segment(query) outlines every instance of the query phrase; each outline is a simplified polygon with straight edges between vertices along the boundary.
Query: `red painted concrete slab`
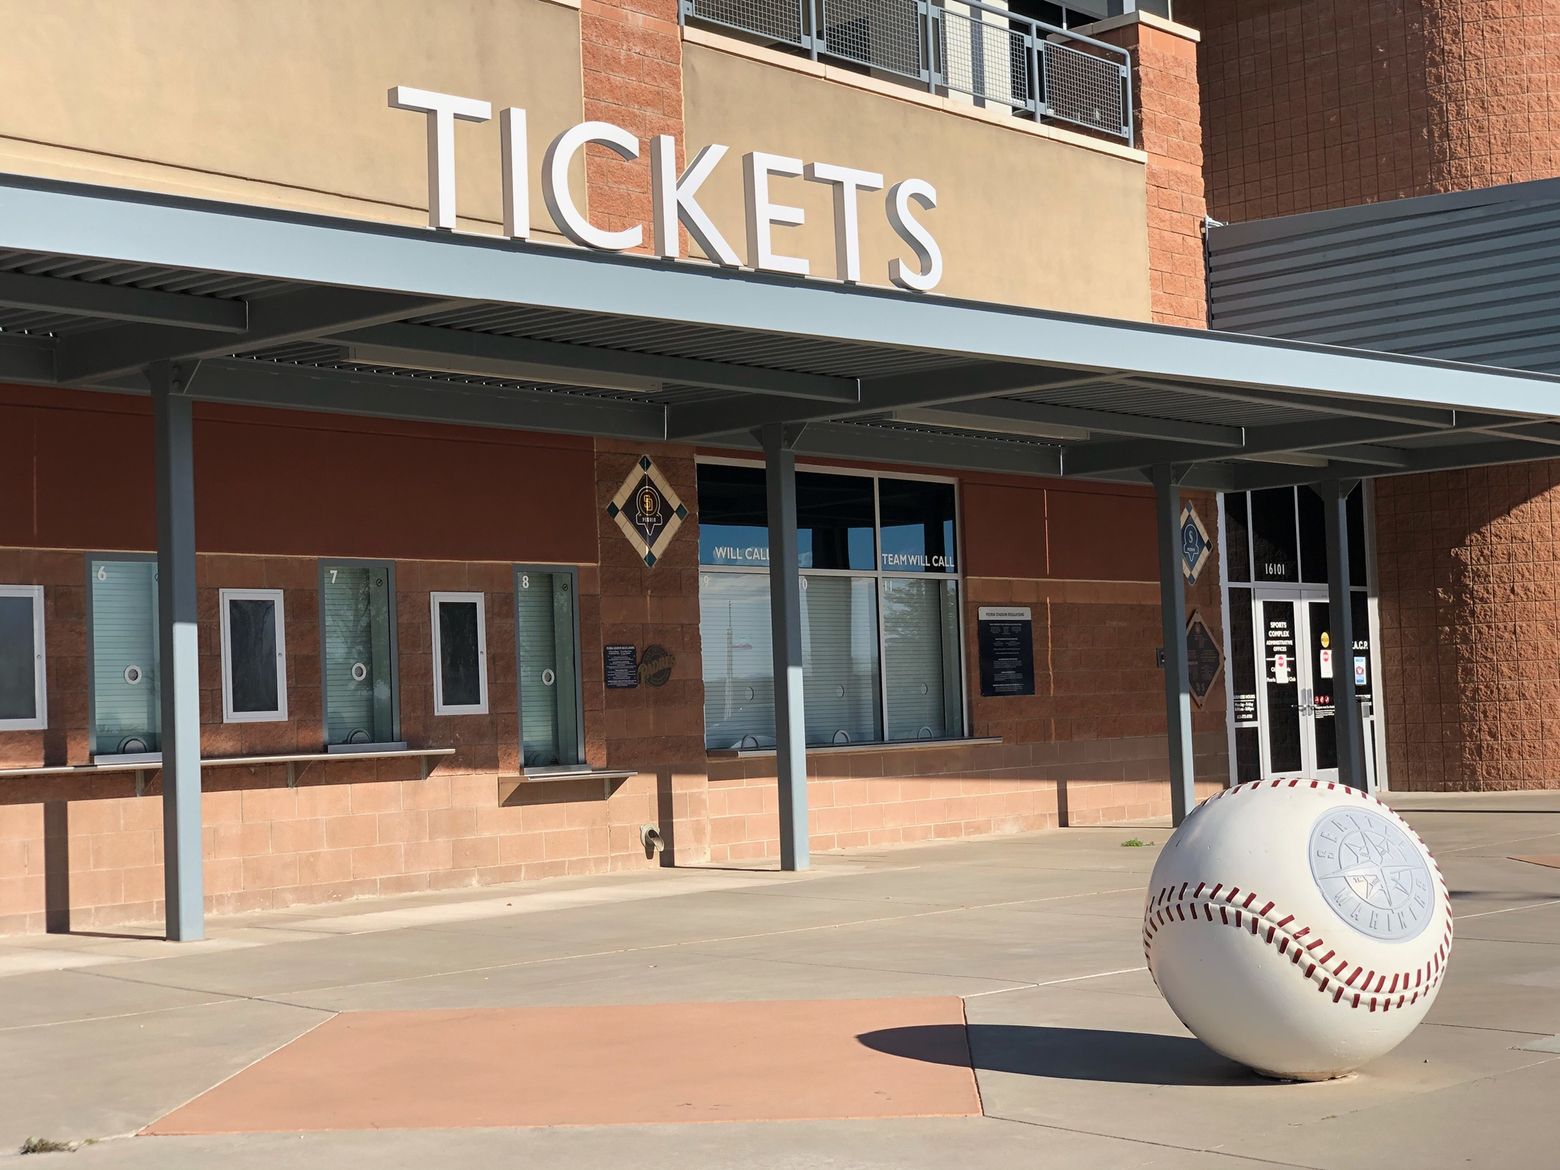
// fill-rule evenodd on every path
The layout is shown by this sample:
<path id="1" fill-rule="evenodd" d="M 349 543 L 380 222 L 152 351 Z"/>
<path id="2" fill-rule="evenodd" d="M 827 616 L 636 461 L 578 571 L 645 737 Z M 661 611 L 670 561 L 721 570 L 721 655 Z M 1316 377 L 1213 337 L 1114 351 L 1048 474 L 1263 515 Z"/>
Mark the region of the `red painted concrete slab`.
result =
<path id="1" fill-rule="evenodd" d="M 929 998 L 343 1013 L 146 1128 L 145 1134 L 180 1134 L 869 1118 L 979 1115 L 980 1109 L 958 997 Z M 858 1037 L 876 1033 L 871 1047 Z M 895 1043 L 879 1043 L 887 1031 Z"/>
<path id="2" fill-rule="evenodd" d="M 1560 869 L 1560 855 L 1529 855 L 1525 856 L 1512 856 L 1511 860 Z"/>

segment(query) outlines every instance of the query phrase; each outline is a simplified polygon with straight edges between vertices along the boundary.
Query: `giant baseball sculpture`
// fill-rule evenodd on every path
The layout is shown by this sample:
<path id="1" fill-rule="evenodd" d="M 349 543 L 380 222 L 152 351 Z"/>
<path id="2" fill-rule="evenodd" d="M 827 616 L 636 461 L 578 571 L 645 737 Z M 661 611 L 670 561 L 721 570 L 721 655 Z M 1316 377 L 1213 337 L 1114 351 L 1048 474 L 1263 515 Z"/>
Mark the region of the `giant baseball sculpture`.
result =
<path id="1" fill-rule="evenodd" d="M 1153 871 L 1146 902 L 1143 938 L 1150 972 L 1166 1000 L 1184 1024 L 1210 1048 L 1267 1076 L 1317 1081 L 1343 1075 L 1395 1048 L 1419 1024 L 1432 1004 L 1443 977 L 1453 937 L 1449 901 L 1438 867 L 1414 831 L 1384 804 L 1345 785 L 1306 780 L 1249 782 L 1229 789 L 1200 805 L 1170 837 Z"/>

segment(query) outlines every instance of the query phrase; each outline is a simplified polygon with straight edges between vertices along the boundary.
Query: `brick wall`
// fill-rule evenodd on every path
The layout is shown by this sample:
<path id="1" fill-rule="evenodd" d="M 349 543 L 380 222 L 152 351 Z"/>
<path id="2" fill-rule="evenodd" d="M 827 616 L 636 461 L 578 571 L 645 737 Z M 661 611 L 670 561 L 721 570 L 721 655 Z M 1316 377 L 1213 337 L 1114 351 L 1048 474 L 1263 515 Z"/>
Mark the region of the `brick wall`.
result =
<path id="1" fill-rule="evenodd" d="M 679 170 L 683 160 L 683 116 L 681 39 L 675 0 L 581 0 L 581 49 L 584 115 L 587 120 L 605 120 L 629 130 L 644 143 L 645 156 L 628 163 L 603 146 L 588 145 L 585 155 L 588 201 L 594 224 L 611 232 L 646 224 L 646 248 L 650 245 L 649 226 L 652 221 L 652 199 L 647 158 L 650 139 L 659 134 L 673 134 L 678 142 Z"/>
<path id="2" fill-rule="evenodd" d="M 1408 790 L 1483 790 L 1560 787 L 1560 644 L 1560 513 L 1553 484 L 1560 478 L 1560 463 L 1549 461 L 1378 481 L 1376 504 L 1389 762 L 1392 788 Z"/>
<path id="3" fill-rule="evenodd" d="M 647 821 L 659 823 L 670 861 L 697 862 L 707 857 L 706 782 L 703 716 L 703 676 L 700 652 L 698 589 L 698 535 L 695 468 L 692 448 L 661 446 L 648 453 L 690 514 L 654 566 L 648 568 L 605 509 L 648 448 L 601 441 L 597 465 L 596 497 L 601 565 L 601 625 L 598 639 L 583 644 L 599 679 L 603 644 L 632 644 L 642 652 L 649 644 L 659 644 L 676 658 L 670 678 L 663 686 L 607 690 L 592 736 L 599 739 L 602 763 L 615 768 L 635 768 L 652 774 L 657 804 Z"/>
<path id="4" fill-rule="evenodd" d="M 1512 0 L 1180 0 L 1176 15 L 1203 32 L 1202 82 L 1209 209 L 1217 220 L 1238 221 L 1547 177 L 1560 173 L 1560 26 L 1550 5 Z"/>
<path id="5" fill-rule="evenodd" d="M 602 780 L 539 784 L 518 782 L 513 573 L 509 563 L 398 561 L 396 577 L 402 736 L 410 743 L 457 749 L 423 780 L 417 759 L 347 760 L 301 765 L 292 788 L 284 764 L 203 769 L 203 828 L 208 905 L 219 913 L 644 866 L 638 826 L 658 819 L 658 777 L 654 772 L 629 778 L 604 801 Z M 158 919 L 162 912 L 161 778 L 153 772 L 141 797 L 131 774 L 7 779 L 0 788 L 0 934 L 63 928 L 85 929 Z M 323 740 L 319 691 L 317 563 L 311 558 L 203 554 L 199 556 L 202 752 L 212 757 L 318 752 Z M 49 655 L 49 731 L 0 735 L 0 768 L 89 762 L 84 553 L 0 549 L 0 580 L 44 584 Z M 222 723 L 218 591 L 226 586 L 284 589 L 289 718 L 285 723 Z M 486 715 L 434 716 L 428 594 L 435 589 L 485 593 L 490 708 Z M 599 578 L 595 565 L 580 571 L 581 639 L 599 646 Z M 604 728 L 601 657 L 587 653 L 581 665 L 587 728 Z"/>
<path id="6" fill-rule="evenodd" d="M 1146 171 L 1152 319 L 1165 324 L 1205 327 L 1207 322 L 1203 223 L 1208 211 L 1204 195 L 1202 116 L 1199 97 L 1198 44 L 1194 35 L 1138 20 L 1102 33 L 1100 38 L 1128 49 L 1132 54 L 1135 142 L 1148 156 Z"/>

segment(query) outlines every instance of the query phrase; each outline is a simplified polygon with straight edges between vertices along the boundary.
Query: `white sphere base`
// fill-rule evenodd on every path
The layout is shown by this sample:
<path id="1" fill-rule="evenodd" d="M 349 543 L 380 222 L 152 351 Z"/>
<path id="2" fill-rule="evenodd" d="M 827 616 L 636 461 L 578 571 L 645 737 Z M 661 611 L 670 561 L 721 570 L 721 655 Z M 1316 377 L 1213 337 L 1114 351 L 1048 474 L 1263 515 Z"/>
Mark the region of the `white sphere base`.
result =
<path id="1" fill-rule="evenodd" d="M 1344 785 L 1298 780 L 1256 782 L 1231 788 L 1200 805 L 1167 841 L 1153 871 L 1146 898 L 1143 939 L 1150 972 L 1169 1005 L 1189 1030 L 1212 1049 L 1270 1078 L 1313 1082 L 1345 1075 L 1395 1048 L 1423 1020 L 1442 982 L 1452 938 L 1449 898 L 1438 868 L 1417 834 L 1387 806 Z"/>

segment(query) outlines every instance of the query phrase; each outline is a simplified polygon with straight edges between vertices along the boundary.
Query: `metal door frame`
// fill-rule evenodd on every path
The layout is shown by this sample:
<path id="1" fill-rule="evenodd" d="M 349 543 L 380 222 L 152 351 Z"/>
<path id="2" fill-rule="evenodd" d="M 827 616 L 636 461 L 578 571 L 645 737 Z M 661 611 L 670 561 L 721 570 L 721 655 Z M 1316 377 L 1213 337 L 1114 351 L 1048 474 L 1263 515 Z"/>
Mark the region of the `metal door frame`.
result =
<path id="1" fill-rule="evenodd" d="M 1253 648 L 1256 653 L 1259 755 L 1263 779 L 1295 778 L 1337 780 L 1336 766 L 1322 775 L 1317 769 L 1316 722 L 1314 694 L 1316 664 L 1313 660 L 1309 608 L 1311 602 L 1327 603 L 1327 587 L 1295 583 L 1252 583 Z M 1269 714 L 1266 674 L 1266 626 L 1262 606 L 1269 601 L 1294 604 L 1294 669 L 1299 698 L 1301 764 L 1298 771 L 1275 774 L 1270 770 L 1272 721 Z"/>

